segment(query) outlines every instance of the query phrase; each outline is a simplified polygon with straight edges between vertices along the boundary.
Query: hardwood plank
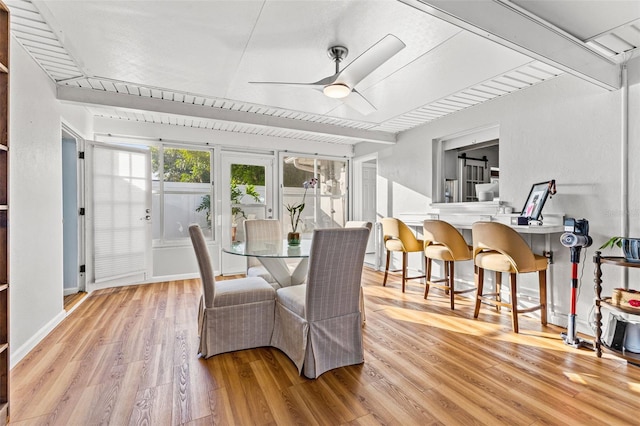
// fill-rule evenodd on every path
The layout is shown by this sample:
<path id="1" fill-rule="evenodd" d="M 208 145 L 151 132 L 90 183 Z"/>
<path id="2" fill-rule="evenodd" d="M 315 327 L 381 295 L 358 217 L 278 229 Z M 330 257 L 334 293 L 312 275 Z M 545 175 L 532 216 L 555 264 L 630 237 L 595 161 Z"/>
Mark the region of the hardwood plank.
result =
<path id="1" fill-rule="evenodd" d="M 469 298 L 456 298 L 456 311 L 449 310 L 449 299 L 437 291 L 423 299 L 424 284 L 409 282 L 406 294 L 400 293 L 399 282 L 391 280 L 386 288 L 381 287 L 382 274 L 365 268 L 363 276 L 367 321 L 363 329 L 365 364 L 335 369 L 312 381 L 299 375 L 293 363 L 276 348 L 259 348 L 218 355 L 205 360 L 197 357 L 197 310 L 201 289 L 199 280 L 185 280 L 101 290 L 92 293 L 11 371 L 12 424 L 114 424 L 151 425 L 340 424 L 363 425 L 396 424 L 481 424 L 502 425 L 600 424 L 637 425 L 637 402 L 640 391 L 640 369 L 610 355 L 598 359 L 593 351 L 571 349 L 559 339 L 561 328 L 541 325 L 537 319 L 523 315 L 520 319 L 521 334 L 511 333 L 510 314 L 483 307 L 479 319 L 473 319 L 473 303 Z"/>
<path id="2" fill-rule="evenodd" d="M 164 384 L 158 386 L 141 389 L 136 393 L 134 407 L 131 413 L 128 424 L 131 425 L 171 425 L 172 414 L 171 409 L 173 402 L 173 390 L 171 384 Z"/>

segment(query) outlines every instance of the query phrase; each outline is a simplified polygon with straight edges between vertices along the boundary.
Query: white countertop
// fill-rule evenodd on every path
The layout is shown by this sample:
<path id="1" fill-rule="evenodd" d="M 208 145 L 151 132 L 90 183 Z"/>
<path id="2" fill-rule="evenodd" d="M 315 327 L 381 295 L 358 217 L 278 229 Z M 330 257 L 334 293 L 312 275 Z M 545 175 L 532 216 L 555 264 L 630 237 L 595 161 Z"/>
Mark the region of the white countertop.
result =
<path id="1" fill-rule="evenodd" d="M 483 221 L 489 221 L 502 223 L 511 227 L 520 233 L 527 234 L 547 234 L 560 233 L 564 232 L 564 214 L 558 213 L 549 213 L 544 215 L 543 221 L 543 225 L 516 225 L 517 221 L 518 213 L 513 214 L 495 213 L 498 209 L 490 210 L 500 205 L 498 203 L 455 203 L 447 204 L 445 208 L 429 212 L 400 214 L 398 217 L 409 226 L 416 227 L 422 227 L 424 219 L 438 219 L 448 222 L 455 227 L 459 229 L 471 229 L 474 222 Z M 457 208 L 456 204 L 466 204 L 463 208 Z M 440 207 L 443 205 L 439 204 L 436 206 Z"/>

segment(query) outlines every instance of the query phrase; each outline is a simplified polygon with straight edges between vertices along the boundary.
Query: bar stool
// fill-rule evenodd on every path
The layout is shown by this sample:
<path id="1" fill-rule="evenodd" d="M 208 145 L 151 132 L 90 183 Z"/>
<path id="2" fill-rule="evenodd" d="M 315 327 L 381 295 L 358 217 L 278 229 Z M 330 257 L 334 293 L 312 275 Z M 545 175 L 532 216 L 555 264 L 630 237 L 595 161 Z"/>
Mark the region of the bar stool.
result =
<path id="1" fill-rule="evenodd" d="M 457 229 L 447 222 L 439 220 L 425 220 L 423 223 L 424 245 L 424 251 L 426 262 L 426 284 L 424 298 L 426 300 L 431 285 L 444 290 L 450 297 L 450 306 L 452 310 L 455 308 L 455 295 L 475 291 L 476 287 L 460 290 L 455 290 L 454 269 L 455 262 L 469 260 L 473 259 L 472 247 L 467 244 L 464 238 Z M 444 278 L 431 280 L 432 268 L 432 260 L 443 260 Z"/>
<path id="2" fill-rule="evenodd" d="M 474 315 L 474 319 L 478 317 L 481 302 L 483 301 L 496 307 L 505 306 L 511 308 L 513 331 L 518 334 L 518 314 L 541 310 L 541 321 L 542 325 L 547 325 L 546 294 L 546 272 L 548 264 L 546 257 L 534 254 L 521 235 L 509 226 L 494 222 L 475 222 L 472 227 L 473 247 L 477 293 Z M 517 274 L 538 272 L 540 304 L 536 306 L 522 309 L 518 308 L 517 293 Z M 503 272 L 510 274 L 510 283 L 511 303 L 503 302 L 500 296 L 500 285 Z M 483 293 L 484 269 L 495 271 L 496 285 L 496 291 L 492 293 Z"/>
<path id="3" fill-rule="evenodd" d="M 383 231 L 383 238 L 386 250 L 387 250 L 385 272 L 382 286 L 386 286 L 389 268 L 391 252 L 402 252 L 402 292 L 405 293 L 405 284 L 407 280 L 424 278 L 425 275 L 411 277 L 407 277 L 407 273 L 408 253 L 413 252 L 423 252 L 424 248 L 424 244 L 423 240 L 417 239 L 407 225 L 399 219 L 393 218 L 383 218 L 381 220 Z M 392 270 L 392 272 L 398 272 L 398 270 Z"/>

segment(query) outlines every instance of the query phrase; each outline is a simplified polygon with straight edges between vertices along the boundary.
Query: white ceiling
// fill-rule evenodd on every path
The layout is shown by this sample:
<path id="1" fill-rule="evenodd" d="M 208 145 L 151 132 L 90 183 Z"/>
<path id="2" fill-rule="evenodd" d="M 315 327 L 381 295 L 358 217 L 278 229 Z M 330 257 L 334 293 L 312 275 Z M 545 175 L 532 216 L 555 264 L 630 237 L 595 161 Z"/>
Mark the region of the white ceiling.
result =
<path id="1" fill-rule="evenodd" d="M 631 56 L 640 42 L 640 1 L 554 0 L 523 0 L 427 1 L 416 0 L 320 1 L 316 0 L 282 1 L 116 1 L 44 1 L 6 0 L 12 12 L 12 33 L 59 86 L 58 96 L 61 100 L 86 103 L 95 116 L 339 143 L 355 143 L 362 140 L 393 144 L 397 133 L 567 72 L 613 90 L 617 88 L 617 65 Z M 316 90 L 294 87 L 254 85 L 248 81 L 314 82 L 336 71 L 326 51 L 332 45 L 345 45 L 349 50 L 347 64 L 389 33 L 401 39 L 407 46 L 355 86 L 378 110 L 367 117 Z"/>

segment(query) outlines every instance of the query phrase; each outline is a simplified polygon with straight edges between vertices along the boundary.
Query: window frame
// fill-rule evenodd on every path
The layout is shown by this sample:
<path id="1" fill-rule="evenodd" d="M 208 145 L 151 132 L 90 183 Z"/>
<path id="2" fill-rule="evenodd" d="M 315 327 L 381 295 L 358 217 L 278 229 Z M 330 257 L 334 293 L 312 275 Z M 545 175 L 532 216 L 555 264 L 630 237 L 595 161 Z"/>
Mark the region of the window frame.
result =
<path id="1" fill-rule="evenodd" d="M 281 207 L 279 216 L 284 235 L 286 235 L 289 222 L 288 212 L 284 205 L 285 188 L 284 185 L 284 157 L 296 157 L 317 160 L 323 160 L 344 162 L 346 174 L 345 183 L 345 197 L 344 206 L 345 210 L 344 214 L 345 222 L 351 219 L 352 211 L 352 205 L 351 188 L 353 176 L 353 166 L 351 157 L 312 154 L 299 152 L 281 151 L 278 156 L 279 189 L 278 202 Z M 328 195 L 324 195 L 317 193 L 317 189 L 307 193 L 307 197 L 314 197 L 314 226 L 317 227 L 317 219 L 321 212 L 321 199 L 331 197 Z M 299 188 L 302 190 L 302 181 Z"/>
<path id="2" fill-rule="evenodd" d="M 205 234 L 205 241 L 214 242 L 217 236 L 216 229 L 217 224 L 216 217 L 215 188 L 214 181 L 215 183 L 216 172 L 214 168 L 216 149 L 211 146 L 206 146 L 180 143 L 176 142 L 148 142 L 147 145 L 158 149 L 160 154 L 159 159 L 159 170 L 164 170 L 164 149 L 173 149 L 209 152 L 209 189 L 208 194 L 210 197 L 210 227 L 211 231 L 210 235 Z M 191 195 L 195 193 L 190 191 L 168 190 L 165 187 L 164 173 L 159 172 L 158 187 L 158 193 L 160 200 L 158 204 L 159 208 L 159 212 L 155 216 L 152 208 L 152 216 L 154 220 L 158 220 L 161 228 L 161 234 L 160 238 L 152 238 L 152 248 L 175 247 L 190 246 L 191 242 L 189 237 L 174 239 L 166 239 L 165 226 L 165 195 Z M 156 195 L 154 185 L 155 181 L 152 175 L 152 198 Z M 189 223 L 182 226 L 188 227 Z"/>

